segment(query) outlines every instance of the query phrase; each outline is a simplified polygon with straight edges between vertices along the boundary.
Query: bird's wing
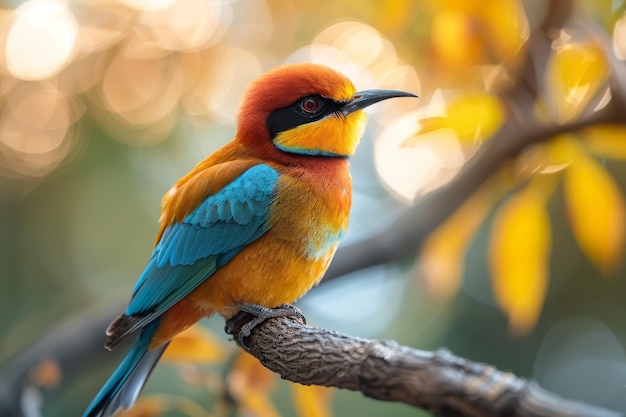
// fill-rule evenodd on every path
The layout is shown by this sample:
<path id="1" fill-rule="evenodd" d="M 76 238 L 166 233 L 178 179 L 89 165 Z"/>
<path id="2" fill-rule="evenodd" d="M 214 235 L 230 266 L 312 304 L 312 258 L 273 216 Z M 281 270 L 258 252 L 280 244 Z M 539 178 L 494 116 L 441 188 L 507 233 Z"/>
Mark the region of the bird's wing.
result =
<path id="1" fill-rule="evenodd" d="M 207 197 L 179 222 L 175 221 L 165 227 L 148 263 L 133 291 L 131 300 L 124 315 L 112 323 L 107 332 L 112 345 L 154 320 L 194 290 L 220 267 L 226 264 L 244 247 L 264 234 L 268 227 L 270 205 L 274 198 L 279 173 L 269 165 L 260 164 L 250 167 L 216 193 Z"/>

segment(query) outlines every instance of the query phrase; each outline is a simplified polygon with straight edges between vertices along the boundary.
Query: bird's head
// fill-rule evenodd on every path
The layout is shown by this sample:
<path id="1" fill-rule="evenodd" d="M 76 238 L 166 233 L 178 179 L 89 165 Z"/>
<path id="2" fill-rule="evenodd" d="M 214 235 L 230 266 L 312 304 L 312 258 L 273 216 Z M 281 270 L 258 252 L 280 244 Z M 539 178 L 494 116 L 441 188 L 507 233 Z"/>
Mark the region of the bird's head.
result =
<path id="1" fill-rule="evenodd" d="M 362 109 L 379 101 L 395 97 L 418 97 L 410 93 L 392 90 L 368 90 L 357 92 L 350 80 L 341 74 L 325 66 L 307 63 L 284 65 L 266 73 L 251 83 L 244 95 L 238 116 L 237 138 L 247 146 L 260 150 L 274 150 L 299 155 L 334 157 L 348 157 L 354 153 L 366 126 L 366 116 Z"/>

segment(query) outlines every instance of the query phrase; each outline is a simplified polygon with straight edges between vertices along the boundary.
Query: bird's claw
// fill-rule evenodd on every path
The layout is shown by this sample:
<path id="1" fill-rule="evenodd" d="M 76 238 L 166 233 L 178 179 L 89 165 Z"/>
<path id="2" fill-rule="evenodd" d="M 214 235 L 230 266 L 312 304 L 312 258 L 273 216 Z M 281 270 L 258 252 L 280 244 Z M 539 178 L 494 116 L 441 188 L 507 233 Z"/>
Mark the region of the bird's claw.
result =
<path id="1" fill-rule="evenodd" d="M 253 329 L 268 319 L 272 318 L 296 316 L 306 325 L 306 320 L 301 310 L 297 307 L 291 304 L 284 304 L 274 308 L 270 308 L 254 304 L 244 304 L 238 306 L 239 310 L 255 316 L 255 318 L 242 325 L 238 335 L 238 344 L 248 352 L 249 349 L 244 340 L 251 335 Z"/>

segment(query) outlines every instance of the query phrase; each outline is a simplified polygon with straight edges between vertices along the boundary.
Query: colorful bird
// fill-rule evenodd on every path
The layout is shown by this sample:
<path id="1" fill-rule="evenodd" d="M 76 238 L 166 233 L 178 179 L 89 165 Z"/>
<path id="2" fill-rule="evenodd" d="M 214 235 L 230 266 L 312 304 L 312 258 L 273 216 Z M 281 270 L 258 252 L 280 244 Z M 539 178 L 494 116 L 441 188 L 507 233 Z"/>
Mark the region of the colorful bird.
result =
<path id="1" fill-rule="evenodd" d="M 137 342 L 87 408 L 82 417 L 103 417 L 113 415 L 118 409 L 131 407 L 171 338 L 203 317 L 217 313 L 229 319 L 240 310 L 263 311 L 253 306 L 272 308 L 296 301 L 322 278 L 348 225 L 352 188 L 348 158 L 355 153 L 366 124 L 366 116 L 362 109 L 379 101 L 395 97 L 418 97 L 410 93 L 391 90 L 368 90 L 357 92 L 349 79 L 328 67 L 312 64 L 290 64 L 269 71 L 249 85 L 240 107 L 235 138 L 200 163 L 175 183 L 163 198 L 159 229 L 151 258 L 135 286 L 127 310 L 111 323 L 107 330 L 106 348 L 111 349 L 133 334 L 138 333 Z"/>

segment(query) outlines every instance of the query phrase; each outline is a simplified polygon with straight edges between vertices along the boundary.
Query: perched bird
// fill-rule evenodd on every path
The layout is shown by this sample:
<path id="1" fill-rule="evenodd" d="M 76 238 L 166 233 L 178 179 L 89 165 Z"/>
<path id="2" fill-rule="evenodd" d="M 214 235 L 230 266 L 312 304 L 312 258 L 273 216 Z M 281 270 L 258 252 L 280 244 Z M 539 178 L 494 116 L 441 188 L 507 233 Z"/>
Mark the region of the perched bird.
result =
<path id="1" fill-rule="evenodd" d="M 366 116 L 362 109 L 379 101 L 395 97 L 417 97 L 412 93 L 390 90 L 368 90 L 357 92 L 349 79 L 328 67 L 312 64 L 289 64 L 269 71 L 249 85 L 240 106 L 235 138 L 200 163 L 175 183 L 163 198 L 159 229 L 151 258 L 135 286 L 126 311 L 111 323 L 107 330 L 106 348 L 110 349 L 129 336 L 138 332 L 136 343 L 87 408 L 82 417 L 110 417 L 120 408 L 131 408 L 147 379 L 172 337 L 205 316 L 217 313 L 227 318 L 242 310 L 255 312 L 293 302 L 298 299 L 320 280 L 328 266 L 348 225 L 352 188 L 348 158 L 355 153 L 366 124 Z"/>

